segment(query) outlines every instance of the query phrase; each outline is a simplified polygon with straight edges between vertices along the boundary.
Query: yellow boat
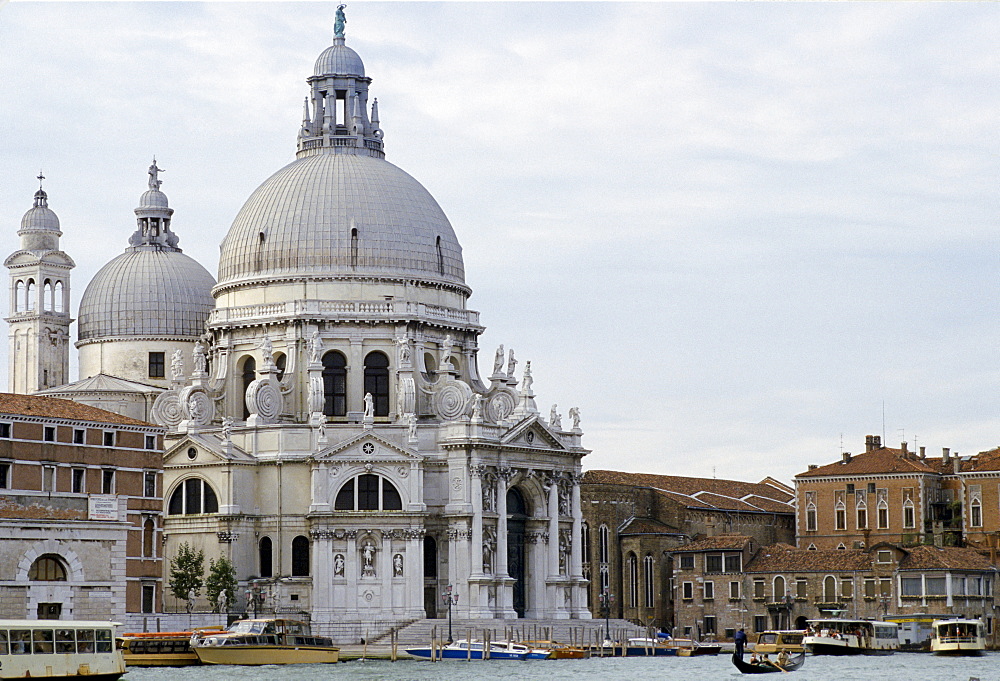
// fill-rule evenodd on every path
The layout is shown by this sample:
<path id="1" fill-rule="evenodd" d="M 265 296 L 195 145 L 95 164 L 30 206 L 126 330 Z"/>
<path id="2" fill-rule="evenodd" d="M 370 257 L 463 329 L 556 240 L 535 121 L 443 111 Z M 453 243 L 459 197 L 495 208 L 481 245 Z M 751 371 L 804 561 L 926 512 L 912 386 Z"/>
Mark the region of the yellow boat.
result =
<path id="1" fill-rule="evenodd" d="M 537 640 L 533 641 L 522 641 L 523 644 L 535 649 L 546 649 L 552 651 L 551 659 L 584 659 L 590 657 L 590 651 L 583 648 L 551 641 Z"/>
<path id="2" fill-rule="evenodd" d="M 202 664 L 250 665 L 335 663 L 339 661 L 339 650 L 328 637 L 312 636 L 309 624 L 295 620 L 271 618 L 261 618 L 236 621 L 226 632 L 197 634 L 191 638 L 192 647 Z"/>

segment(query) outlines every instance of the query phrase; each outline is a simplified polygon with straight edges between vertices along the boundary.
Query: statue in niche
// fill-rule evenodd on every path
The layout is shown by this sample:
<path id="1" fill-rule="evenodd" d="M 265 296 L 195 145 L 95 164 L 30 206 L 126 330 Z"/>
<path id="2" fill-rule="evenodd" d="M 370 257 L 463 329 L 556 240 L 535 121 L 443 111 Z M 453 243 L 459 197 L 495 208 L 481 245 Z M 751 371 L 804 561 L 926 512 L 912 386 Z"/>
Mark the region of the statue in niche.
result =
<path id="1" fill-rule="evenodd" d="M 580 411 L 578 407 L 572 407 L 569 411 L 569 416 L 572 421 L 572 426 L 573 430 L 579 430 L 580 422 Z"/>
<path id="2" fill-rule="evenodd" d="M 344 4 L 340 4 L 337 8 L 335 16 L 334 33 L 337 38 L 344 38 L 345 34 L 346 16 L 343 10 L 347 6 Z"/>
<path id="3" fill-rule="evenodd" d="M 415 413 L 411 413 L 407 414 L 408 428 L 408 437 L 410 441 L 417 441 L 417 417 Z"/>
<path id="4" fill-rule="evenodd" d="M 205 347 L 200 338 L 195 344 L 192 353 L 194 372 L 197 374 L 204 374 L 207 370 L 206 350 Z"/>
<path id="5" fill-rule="evenodd" d="M 373 577 L 376 575 L 375 571 L 374 560 L 376 549 L 374 544 L 370 539 L 363 544 L 362 549 L 363 562 L 362 571 L 362 577 Z"/>
<path id="6" fill-rule="evenodd" d="M 502 343 L 496 351 L 493 370 L 493 374 L 497 374 L 501 373 L 503 367 L 504 357 L 504 347 Z"/>
<path id="7" fill-rule="evenodd" d="M 570 492 L 562 486 L 560 486 L 558 493 L 559 516 L 567 517 L 571 515 L 570 506 Z"/>
<path id="8" fill-rule="evenodd" d="M 365 393 L 364 400 L 364 418 L 374 418 L 374 407 L 373 398 L 371 393 Z"/>
<path id="9" fill-rule="evenodd" d="M 397 553 L 393 557 L 393 577 L 403 577 L 403 559 L 402 555 Z"/>
<path id="10" fill-rule="evenodd" d="M 180 381 L 184 379 L 183 360 L 183 354 L 181 350 L 177 348 L 172 355 L 171 362 L 171 376 L 174 381 Z"/>
<path id="11" fill-rule="evenodd" d="M 521 390 L 524 394 L 530 392 L 533 383 L 533 379 L 531 373 L 531 364 L 530 360 L 525 363 L 525 367 L 523 372 L 523 376 Z"/>
<path id="12" fill-rule="evenodd" d="M 231 441 L 231 434 L 234 421 L 232 417 L 225 417 L 222 421 L 221 433 L 223 437 L 223 441 L 227 443 Z"/>
<path id="13" fill-rule="evenodd" d="M 508 377 L 513 377 L 517 361 L 515 357 L 513 349 L 509 350 L 509 355 L 506 373 Z"/>
<path id="14" fill-rule="evenodd" d="M 314 330 L 311 335 L 309 340 L 310 356 L 310 362 L 315 364 L 321 362 L 324 346 L 318 330 Z"/>
<path id="15" fill-rule="evenodd" d="M 562 429 L 561 416 L 557 410 L 557 406 L 555 403 L 550 410 L 550 418 L 549 420 L 551 429 Z"/>
<path id="16" fill-rule="evenodd" d="M 148 182 L 148 186 L 150 190 L 158 191 L 163 182 L 158 179 L 158 173 L 166 171 L 158 167 L 154 156 L 152 165 L 148 169 L 149 178 Z"/>
<path id="17" fill-rule="evenodd" d="M 345 570 L 345 560 L 343 554 L 336 554 L 334 560 L 334 576 L 339 577 L 343 577 Z"/>
<path id="18" fill-rule="evenodd" d="M 495 503 L 496 499 L 495 492 L 495 482 L 492 476 L 484 476 L 482 483 L 482 501 L 483 511 L 491 512 L 495 512 Z"/>
<path id="19" fill-rule="evenodd" d="M 559 540 L 559 568 L 560 574 L 566 574 L 567 558 L 569 547 L 568 540 L 565 534 L 561 534 Z"/>
<path id="20" fill-rule="evenodd" d="M 485 539 L 483 545 L 483 572 L 486 574 L 493 574 L 493 557 L 494 555 L 492 543 L 491 539 Z"/>

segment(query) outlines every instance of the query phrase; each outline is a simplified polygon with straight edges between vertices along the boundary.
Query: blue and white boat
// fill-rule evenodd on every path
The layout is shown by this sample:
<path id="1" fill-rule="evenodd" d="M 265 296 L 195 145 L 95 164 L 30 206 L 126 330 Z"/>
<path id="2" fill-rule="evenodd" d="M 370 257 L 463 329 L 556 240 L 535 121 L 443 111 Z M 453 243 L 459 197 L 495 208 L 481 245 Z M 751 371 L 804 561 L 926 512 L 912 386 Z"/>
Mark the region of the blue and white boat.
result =
<path id="1" fill-rule="evenodd" d="M 488 659 L 503 660 L 548 659 L 552 657 L 554 651 L 547 649 L 538 649 L 511 642 L 491 642 L 488 647 Z M 486 658 L 487 645 L 482 640 L 472 640 L 460 639 L 437 649 L 437 656 L 441 659 L 457 659 L 482 660 Z M 432 658 L 432 647 L 406 649 L 407 653 L 416 657 Z"/>

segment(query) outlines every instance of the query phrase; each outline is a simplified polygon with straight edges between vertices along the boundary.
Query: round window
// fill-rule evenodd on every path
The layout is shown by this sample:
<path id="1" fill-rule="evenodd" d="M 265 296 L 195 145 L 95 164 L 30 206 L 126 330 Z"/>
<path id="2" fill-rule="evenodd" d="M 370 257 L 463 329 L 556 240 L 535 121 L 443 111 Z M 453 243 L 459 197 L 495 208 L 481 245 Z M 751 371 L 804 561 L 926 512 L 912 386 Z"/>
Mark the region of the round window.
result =
<path id="1" fill-rule="evenodd" d="M 363 445 L 362 450 L 366 455 L 372 455 L 375 451 L 375 447 L 373 443 L 369 442 Z"/>
<path id="2" fill-rule="evenodd" d="M 197 449 L 193 447 L 192 447 L 187 450 L 187 455 L 190 460 L 194 460 L 197 456 Z"/>
<path id="3" fill-rule="evenodd" d="M 526 435 L 525 437 L 526 441 L 530 444 L 533 443 L 534 439 L 534 433 L 530 430 Z"/>

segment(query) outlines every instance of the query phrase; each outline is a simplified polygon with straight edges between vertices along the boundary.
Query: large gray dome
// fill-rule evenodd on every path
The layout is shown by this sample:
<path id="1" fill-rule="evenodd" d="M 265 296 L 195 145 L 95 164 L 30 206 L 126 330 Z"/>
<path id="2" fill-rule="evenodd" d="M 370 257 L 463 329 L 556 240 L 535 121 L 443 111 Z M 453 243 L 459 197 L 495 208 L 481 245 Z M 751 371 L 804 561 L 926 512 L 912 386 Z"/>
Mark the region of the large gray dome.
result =
<path id="1" fill-rule="evenodd" d="M 163 250 L 146 247 L 133 247 L 106 264 L 92 279 L 82 297 L 79 310 L 78 333 L 79 341 L 143 337 L 196 338 L 205 332 L 205 321 L 215 304 L 210 292 L 215 282 L 211 274 L 200 264 L 178 250 Z"/>
<path id="2" fill-rule="evenodd" d="M 325 49 L 317 59 L 314 66 L 314 76 L 322 76 L 332 74 L 351 75 L 364 77 L 365 73 L 364 65 L 359 55 L 351 48 L 346 46 L 342 38 L 335 40 L 335 44 Z"/>
<path id="3" fill-rule="evenodd" d="M 270 177 L 251 195 L 235 219 L 220 248 L 219 285 L 292 278 L 363 276 L 413 277 L 465 287 L 461 247 L 446 216 L 429 192 L 409 174 L 381 159 L 359 154 L 323 153 L 299 158 Z"/>

